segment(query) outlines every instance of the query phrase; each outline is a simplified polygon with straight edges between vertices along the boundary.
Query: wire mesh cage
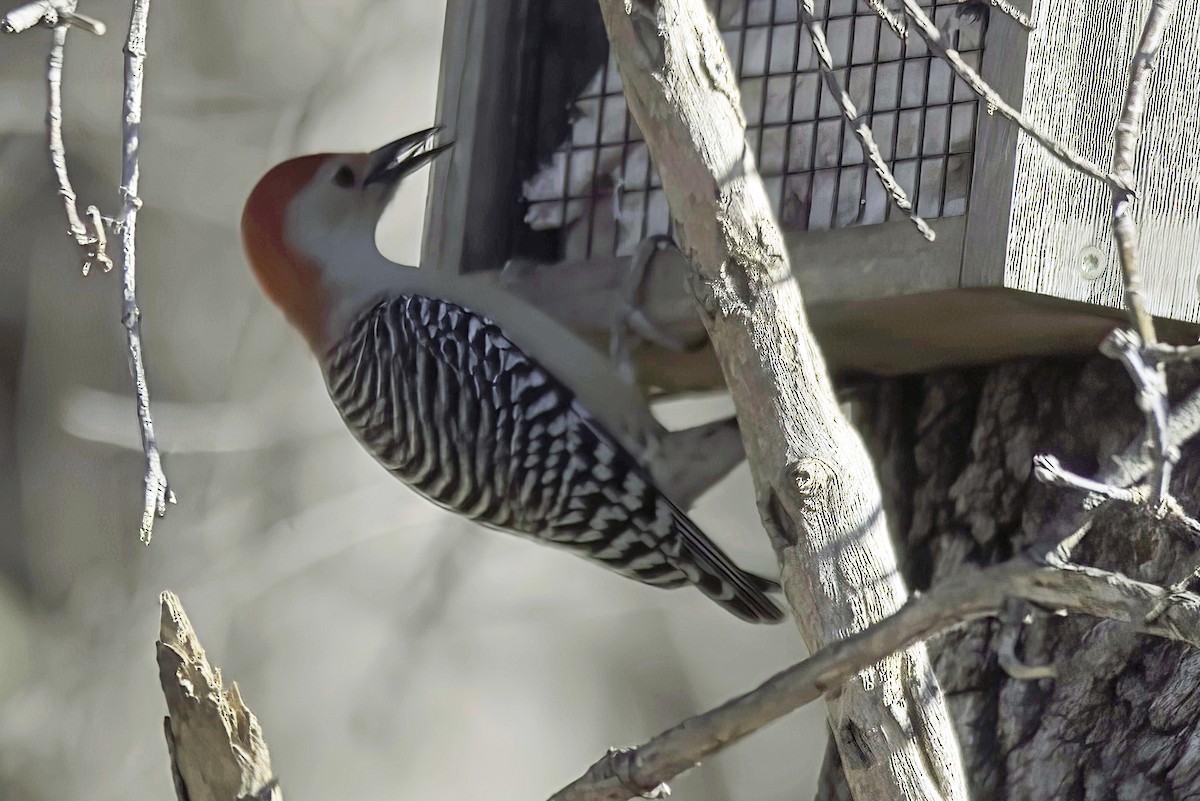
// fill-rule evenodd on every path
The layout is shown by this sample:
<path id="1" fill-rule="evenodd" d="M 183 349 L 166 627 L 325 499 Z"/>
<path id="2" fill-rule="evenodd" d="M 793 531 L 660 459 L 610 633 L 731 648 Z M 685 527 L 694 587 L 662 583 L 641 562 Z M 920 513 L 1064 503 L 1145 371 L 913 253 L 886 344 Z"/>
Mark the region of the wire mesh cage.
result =
<path id="1" fill-rule="evenodd" d="M 821 230 L 884 222 L 900 215 L 864 160 L 861 146 L 848 129 L 836 100 L 826 91 L 807 30 L 798 22 L 796 0 L 713 0 L 712 7 L 740 82 L 748 139 L 781 225 L 792 231 Z M 824 25 L 839 79 L 872 127 L 883 157 L 910 195 L 918 214 L 931 218 L 965 215 L 972 168 L 978 100 L 943 61 L 933 57 L 919 36 L 900 39 L 865 5 L 852 0 L 818 0 L 815 15 Z M 521 186 L 524 203 L 513 242 L 518 254 L 568 260 L 629 255 L 644 237 L 670 232 L 667 200 L 636 125 L 629 115 L 615 61 L 608 56 L 568 107 L 569 127 L 550 155 L 532 161 Z M 958 1 L 923 3 L 970 65 L 979 68 L 986 15 L 964 14 Z M 561 65 L 552 57 L 537 64 L 532 71 L 542 86 Z M 546 120 L 556 110 L 544 108 L 552 92 L 533 100 L 543 105 L 526 120 Z M 534 60 L 547 51 L 534 40 L 529 49 Z"/>
<path id="2" fill-rule="evenodd" d="M 1090 350 L 1110 330 L 1123 305 L 1119 268 L 1111 244 L 1111 194 L 1106 185 L 1068 168 L 979 100 L 915 32 L 900 40 L 863 0 L 815 0 L 814 14 L 826 31 L 836 77 L 871 128 L 886 164 L 937 237 L 929 243 L 890 201 L 826 86 L 795 0 L 709 0 L 739 82 L 748 140 L 784 231 L 790 262 L 826 357 L 837 369 L 898 373 L 1026 355 Z M 638 244 L 653 234 L 672 233 L 666 196 L 628 109 L 595 0 L 449 0 L 438 115 L 456 141 L 453 160 L 434 166 L 422 258 L 494 280 L 599 342 L 622 301 L 619 288 Z M 1006 100 L 1066 146 L 1101 164 L 1107 161 L 1141 21 L 1151 0 L 1069 0 L 1062 9 L 1046 0 L 1020 0 L 1021 12 L 1037 22 L 1028 28 L 978 0 L 918 0 L 946 41 Z M 1143 230 L 1147 296 L 1152 312 L 1190 326 L 1178 331 L 1193 337 L 1200 318 L 1199 286 L 1190 245 L 1200 236 L 1200 183 L 1187 180 L 1200 156 L 1178 144 L 1191 141 L 1200 104 L 1193 66 L 1200 57 L 1200 0 L 1182 0 L 1175 33 L 1166 40 L 1150 91 L 1138 186 L 1150 189 L 1135 210 Z M 647 296 L 663 318 L 690 326 L 695 316 L 681 281 L 664 278 Z M 688 268 L 667 254 L 655 260 L 658 275 Z"/>

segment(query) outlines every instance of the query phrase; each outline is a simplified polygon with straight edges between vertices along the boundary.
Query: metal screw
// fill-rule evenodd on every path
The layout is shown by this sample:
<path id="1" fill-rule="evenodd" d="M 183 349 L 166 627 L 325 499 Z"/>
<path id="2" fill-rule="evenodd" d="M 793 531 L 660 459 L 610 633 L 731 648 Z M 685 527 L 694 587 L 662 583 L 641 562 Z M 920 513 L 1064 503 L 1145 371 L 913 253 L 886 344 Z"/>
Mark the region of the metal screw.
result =
<path id="1" fill-rule="evenodd" d="M 1100 278 L 1105 272 L 1105 259 L 1099 248 L 1089 244 L 1080 251 L 1078 268 L 1081 276 L 1088 281 L 1094 281 Z"/>

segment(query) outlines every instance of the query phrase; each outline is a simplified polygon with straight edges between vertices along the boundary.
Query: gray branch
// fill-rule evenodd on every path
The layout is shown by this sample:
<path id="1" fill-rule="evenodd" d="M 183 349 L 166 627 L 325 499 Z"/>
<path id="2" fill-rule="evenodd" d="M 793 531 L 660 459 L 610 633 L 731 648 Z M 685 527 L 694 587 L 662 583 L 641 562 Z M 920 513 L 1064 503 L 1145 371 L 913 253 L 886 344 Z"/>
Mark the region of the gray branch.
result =
<path id="1" fill-rule="evenodd" d="M 918 33 L 925 41 L 931 52 L 948 63 L 957 75 L 980 97 L 987 103 L 989 113 L 998 112 L 1019 127 L 1059 160 L 1081 172 L 1115 188 L 1126 186 L 1119 176 L 1108 172 L 1066 144 L 1044 131 L 1007 102 L 962 58 L 958 51 L 946 45 L 938 28 L 915 0 L 902 0 L 905 14 L 913 23 Z"/>
<path id="2" fill-rule="evenodd" d="M 661 790 L 667 782 L 714 753 L 796 709 L 838 689 L 845 681 L 890 655 L 971 620 L 1000 616 L 1012 599 L 1131 624 L 1137 631 L 1200 646 L 1200 595 L 1169 590 L 1106 571 L 1059 564 L 1045 564 L 1023 556 L 983 570 L 969 569 L 937 583 L 926 595 L 910 599 L 900 611 L 858 633 L 824 647 L 809 658 L 776 675 L 757 688 L 714 709 L 691 718 L 662 733 L 637 748 L 612 750 L 592 766 L 584 775 L 551 797 L 550 801 L 621 801 Z M 1045 676 L 1045 668 L 1033 678 Z"/>
<path id="3" fill-rule="evenodd" d="M 1168 398 L 1164 365 L 1154 358 L 1153 351 L 1138 334 L 1122 329 L 1116 329 L 1101 343 L 1100 350 L 1105 355 L 1121 362 L 1135 387 L 1137 404 L 1145 417 L 1144 444 L 1151 458 L 1152 467 L 1147 484 L 1149 489 L 1146 500 L 1153 508 L 1169 497 L 1172 468 L 1178 452 L 1169 446 Z M 1153 336 L 1153 324 L 1147 316 L 1147 323 Z"/>
<path id="4" fill-rule="evenodd" d="M 1144 25 L 1139 44 L 1132 60 L 1124 107 L 1115 130 L 1113 169 L 1120 183 L 1113 186 L 1113 227 L 1124 280 L 1126 305 L 1137 336 L 1133 337 L 1116 332 L 1106 341 L 1127 369 L 1138 390 L 1138 404 L 1146 418 L 1146 441 L 1153 453 L 1154 465 L 1150 481 L 1150 503 L 1155 506 L 1169 497 L 1172 466 L 1175 458 L 1167 445 L 1167 399 L 1164 363 L 1153 357 L 1157 341 L 1153 319 L 1146 305 L 1142 280 L 1137 254 L 1139 235 L 1133 214 L 1135 174 L 1134 169 L 1144 118 L 1147 85 L 1166 30 L 1176 6 L 1175 0 L 1154 0 Z"/>
<path id="5" fill-rule="evenodd" d="M 127 333 L 130 369 L 134 384 L 136 407 L 146 464 L 144 479 L 144 502 L 140 530 L 142 542 L 150 542 L 155 517 L 165 517 L 167 505 L 175 502 L 175 495 L 168 486 L 150 412 L 150 399 L 141 339 L 140 316 L 136 293 L 136 219 L 141 203 L 138 194 L 140 131 L 146 34 L 149 0 L 133 0 L 130 24 L 125 47 L 125 82 L 122 112 L 123 151 L 120 193 L 122 206 L 120 216 L 108 222 L 96 206 L 88 206 L 86 223 L 78 210 L 77 197 L 69 177 L 66 150 L 62 132 L 62 96 L 61 87 L 66 34 L 72 24 L 102 35 L 105 30 L 104 24 L 76 12 L 77 0 L 34 0 L 8 12 L 0 22 L 0 31 L 17 34 L 35 27 L 51 27 L 53 38 L 48 60 L 48 99 L 47 122 L 50 157 L 67 217 L 69 233 L 84 252 L 82 274 L 87 275 L 95 265 L 107 273 L 113 266 L 107 252 L 106 223 L 111 222 L 121 240 L 123 297 L 121 318 Z"/>
<path id="6" fill-rule="evenodd" d="M 6 13 L 0 21 L 0 31 L 11 34 L 20 33 L 35 27 L 49 27 L 53 28 L 69 25 L 78 27 L 96 35 L 103 35 L 107 29 L 102 22 L 76 12 L 77 0 L 36 0 L 18 7 Z"/>
<path id="7" fill-rule="evenodd" d="M 1145 503 L 1153 513 L 1180 517 L 1181 513 L 1170 493 L 1172 470 L 1179 449 L 1171 445 L 1165 363 L 1193 359 L 1200 349 L 1159 345 L 1152 317 L 1146 305 L 1137 252 L 1140 237 L 1133 216 L 1135 174 L 1134 170 L 1146 107 L 1146 88 L 1166 30 L 1176 6 L 1175 0 L 1154 0 L 1131 63 L 1124 106 L 1114 134 L 1113 181 L 1113 227 L 1123 273 L 1126 305 L 1134 331 L 1114 329 L 1100 346 L 1101 353 L 1122 363 L 1137 391 L 1137 405 L 1146 419 L 1142 440 L 1148 457 L 1146 489 L 1094 481 L 1064 471 L 1052 457 L 1036 456 L 1034 470 L 1039 479 L 1049 483 L 1081 489 L 1095 496 L 1122 502 Z"/>
<path id="8" fill-rule="evenodd" d="M 52 27 L 52 42 L 47 63 L 47 116 L 48 148 L 68 224 L 68 233 L 80 248 L 83 255 L 82 271 L 85 276 L 96 266 L 106 273 L 114 266 L 106 251 L 107 240 L 104 222 L 96 205 L 87 207 L 87 222 L 79 212 L 76 195 L 68 173 L 66 148 L 63 137 L 62 80 L 66 37 L 70 26 L 76 25 L 100 36 L 106 31 L 103 24 L 75 14 L 76 0 L 42 0 L 18 7 L 7 13 L 0 24 L 0 29 L 9 34 L 20 33 L 35 27 Z"/>
<path id="9" fill-rule="evenodd" d="M 834 69 L 833 59 L 827 43 L 823 27 L 815 17 L 813 0 L 798 0 L 799 16 L 809 32 L 822 76 L 830 95 L 837 101 L 843 117 L 859 141 L 865 158 L 872 166 L 880 183 L 894 204 L 904 212 L 927 241 L 934 241 L 935 234 L 926 221 L 916 213 L 911 201 L 885 161 L 872 133 L 868 120 L 859 112 L 852 99 L 839 82 Z M 876 11 L 890 20 L 890 12 L 881 5 Z"/>
<path id="10" fill-rule="evenodd" d="M 906 39 L 908 34 L 907 24 L 902 15 L 898 15 L 886 6 L 885 0 L 863 0 L 866 4 L 890 29 L 895 36 L 900 39 Z M 801 4 L 806 0 L 799 0 Z"/>
<path id="11" fill-rule="evenodd" d="M 1183 361 L 1193 361 L 1200 360 L 1200 345 L 1182 346 L 1167 345 L 1159 342 L 1150 349 L 1156 359 L 1164 363 L 1171 363 Z"/>
<path id="12" fill-rule="evenodd" d="M 1022 10 L 1007 0 L 990 0 L 990 5 L 1020 25 L 1027 30 L 1034 30 L 1036 26 L 1031 17 Z"/>
<path id="13" fill-rule="evenodd" d="M 693 263 L 692 287 L 737 408 L 765 524 L 782 565 L 782 584 L 811 652 L 865 629 L 903 607 L 908 595 L 898 568 L 872 463 L 859 437 L 841 413 L 817 345 L 808 326 L 799 289 L 792 275 L 784 242 L 747 146 L 736 80 L 716 26 L 702 0 L 601 0 L 600 4 L 629 105 L 661 175 L 681 247 Z M 916 642 L 880 662 L 863 662 L 863 675 L 846 674 L 847 682 L 827 700 L 833 735 L 844 755 L 848 778 L 858 798 L 965 799 L 966 785 L 954 731 L 923 644 Z"/>
<path id="14" fill-rule="evenodd" d="M 1146 101 L 1146 90 L 1163 37 L 1176 6 L 1176 0 L 1153 0 L 1138 46 L 1130 66 L 1130 75 L 1123 109 L 1115 131 L 1113 171 L 1119 180 L 1113 187 L 1113 223 L 1125 285 L 1126 303 L 1138 335 L 1147 346 L 1154 346 L 1157 342 L 1151 316 L 1145 305 L 1144 292 L 1137 259 L 1138 233 L 1132 212 L 1135 180 L 1134 169 L 1143 123 Z"/>
<path id="15" fill-rule="evenodd" d="M 1049 485 L 1086 492 L 1100 500 L 1111 500 L 1130 503 L 1142 501 L 1145 496 L 1136 489 L 1109 485 L 1077 474 L 1064 468 L 1056 457 L 1049 455 L 1036 455 L 1033 460 L 1033 473 L 1038 480 Z"/>
<path id="16" fill-rule="evenodd" d="M 125 47 L 125 84 L 122 115 L 123 149 L 121 192 L 122 212 L 117 224 L 121 239 L 123 296 L 122 321 L 126 329 L 129 351 L 130 369 L 134 382 L 136 405 L 146 463 L 143 512 L 140 530 L 142 542 L 150 543 L 155 518 L 165 516 L 167 504 L 175 502 L 175 496 L 167 482 L 150 412 L 150 400 L 141 340 L 140 312 L 136 292 L 136 255 L 135 244 L 137 213 L 142 203 L 138 195 L 141 113 L 146 34 L 149 0 L 133 0 L 129 31 Z"/>

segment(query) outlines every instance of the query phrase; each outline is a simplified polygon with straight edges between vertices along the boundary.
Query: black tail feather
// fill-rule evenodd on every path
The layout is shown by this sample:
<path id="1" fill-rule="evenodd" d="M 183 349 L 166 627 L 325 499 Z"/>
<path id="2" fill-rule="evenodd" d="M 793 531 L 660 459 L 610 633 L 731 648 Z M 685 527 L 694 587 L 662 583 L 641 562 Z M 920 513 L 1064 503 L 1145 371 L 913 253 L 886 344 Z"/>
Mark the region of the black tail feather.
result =
<path id="1" fill-rule="evenodd" d="M 784 612 L 764 593 L 779 591 L 779 585 L 775 582 L 741 569 L 680 510 L 674 508 L 674 521 L 686 553 L 701 573 L 694 583 L 703 593 L 739 618 L 753 623 L 778 623 L 784 619 Z"/>

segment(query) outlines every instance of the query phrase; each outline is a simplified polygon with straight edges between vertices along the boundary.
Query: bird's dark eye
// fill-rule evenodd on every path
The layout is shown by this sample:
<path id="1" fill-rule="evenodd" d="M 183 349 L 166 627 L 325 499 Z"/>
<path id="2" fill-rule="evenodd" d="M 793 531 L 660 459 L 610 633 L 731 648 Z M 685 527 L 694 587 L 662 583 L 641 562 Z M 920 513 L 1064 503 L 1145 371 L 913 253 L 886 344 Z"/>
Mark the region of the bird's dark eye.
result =
<path id="1" fill-rule="evenodd" d="M 354 172 L 350 167 L 343 165 L 335 173 L 333 177 L 334 184 L 342 188 L 352 188 L 356 183 L 356 177 Z"/>

